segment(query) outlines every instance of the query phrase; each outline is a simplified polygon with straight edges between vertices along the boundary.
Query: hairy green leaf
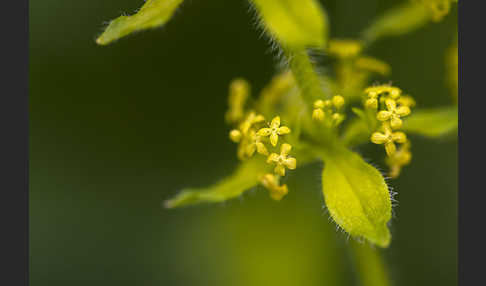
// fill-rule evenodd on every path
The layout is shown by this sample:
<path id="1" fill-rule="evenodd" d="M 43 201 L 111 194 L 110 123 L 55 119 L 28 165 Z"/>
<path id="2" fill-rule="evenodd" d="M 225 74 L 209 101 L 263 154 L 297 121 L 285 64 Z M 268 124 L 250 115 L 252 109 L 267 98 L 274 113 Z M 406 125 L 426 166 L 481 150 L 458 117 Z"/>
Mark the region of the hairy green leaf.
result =
<path id="1" fill-rule="evenodd" d="M 413 113 L 403 121 L 402 129 L 407 132 L 414 133 L 432 138 L 449 135 L 457 132 L 458 122 L 458 115 L 457 106 L 448 106 L 444 107 L 431 109 L 426 109 L 413 111 Z"/>
<path id="2" fill-rule="evenodd" d="M 137 13 L 131 16 L 121 16 L 111 21 L 110 23 L 103 33 L 97 38 L 96 42 L 101 45 L 106 45 L 118 39 L 137 31 L 158 27 L 166 23 L 171 17 L 177 8 L 184 0 L 147 0 L 145 3 Z"/>
<path id="3" fill-rule="evenodd" d="M 314 0 L 252 0 L 264 23 L 265 29 L 268 29 L 271 35 L 278 39 L 282 44 L 291 47 L 298 47 L 300 48 L 308 46 L 324 47 L 327 41 L 328 35 L 328 24 L 327 15 L 318 2 Z"/>
<path id="4" fill-rule="evenodd" d="M 363 33 L 364 42 L 370 43 L 381 37 L 390 36 L 396 36 L 408 33 L 417 29 L 426 24 L 430 20 L 430 15 L 424 6 L 419 4 L 408 1 L 407 3 L 392 9 L 377 18 Z"/>
<path id="5" fill-rule="evenodd" d="M 322 155 L 325 164 L 322 176 L 322 185 L 325 202 L 331 216 L 338 225 L 353 237 L 362 237 L 381 247 L 388 247 L 391 239 L 391 235 L 388 229 L 387 224 L 391 217 L 391 200 L 387 185 L 381 173 L 372 166 L 368 164 L 357 154 L 341 146 L 337 145 L 331 149 L 323 149 Z"/>
<path id="6" fill-rule="evenodd" d="M 193 189 L 193 188 L 183 190 L 173 198 L 165 202 L 165 207 L 171 208 L 202 203 L 219 202 L 225 201 L 240 196 L 245 191 L 253 187 L 259 183 L 260 176 L 272 169 L 271 166 L 262 160 L 256 158 L 244 162 L 239 165 L 233 174 L 211 186 L 204 188 Z"/>

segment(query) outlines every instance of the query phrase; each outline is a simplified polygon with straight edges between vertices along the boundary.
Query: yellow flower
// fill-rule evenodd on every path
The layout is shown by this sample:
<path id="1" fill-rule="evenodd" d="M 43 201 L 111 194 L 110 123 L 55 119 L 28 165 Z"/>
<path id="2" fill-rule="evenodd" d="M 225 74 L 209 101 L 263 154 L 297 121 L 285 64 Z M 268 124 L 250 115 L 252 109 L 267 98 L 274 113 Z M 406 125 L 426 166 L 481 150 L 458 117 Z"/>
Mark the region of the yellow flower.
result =
<path id="1" fill-rule="evenodd" d="M 393 132 L 388 122 L 383 123 L 383 129 L 384 133 L 378 132 L 374 132 L 371 136 L 371 142 L 378 144 L 384 144 L 386 152 L 388 156 L 392 156 L 396 151 L 396 147 L 395 143 L 405 143 L 407 140 L 406 134 L 402 132 Z"/>
<path id="2" fill-rule="evenodd" d="M 324 119 L 325 115 L 323 109 L 325 105 L 324 101 L 320 100 L 318 100 L 313 103 L 314 108 L 312 115 L 312 118 L 315 120 L 321 121 Z"/>
<path id="3" fill-rule="evenodd" d="M 385 121 L 390 120 L 390 124 L 391 128 L 396 129 L 400 128 L 402 125 L 402 120 L 399 118 L 409 115 L 411 111 L 409 107 L 407 106 L 401 106 L 397 107 L 396 105 L 396 101 L 392 99 L 386 99 L 385 104 L 386 104 L 387 110 L 385 111 L 381 111 L 377 113 L 377 119 L 381 121 Z"/>
<path id="4" fill-rule="evenodd" d="M 265 146 L 261 141 L 261 136 L 257 135 L 255 131 L 251 130 L 248 135 L 248 143 L 246 146 L 246 154 L 250 157 L 253 155 L 256 150 L 259 154 L 261 154 L 266 156 L 268 155 L 268 151 Z"/>
<path id="5" fill-rule="evenodd" d="M 281 147 L 280 155 L 275 153 L 270 154 L 270 155 L 267 160 L 267 163 L 271 163 L 276 164 L 275 170 L 273 171 L 281 176 L 285 176 L 285 167 L 286 167 L 291 170 L 295 169 L 296 167 L 296 159 L 292 157 L 287 156 L 292 148 L 290 144 L 284 143 Z"/>
<path id="6" fill-rule="evenodd" d="M 386 93 L 393 99 L 397 99 L 401 95 L 402 91 L 398 88 L 390 85 L 375 85 L 377 86 L 373 86 L 366 88 L 364 92 L 371 98 L 375 98 L 379 95 Z"/>
<path id="7" fill-rule="evenodd" d="M 272 119 L 271 123 L 269 124 L 269 128 L 262 128 L 256 133 L 260 136 L 270 136 L 270 141 L 273 146 L 276 146 L 278 142 L 278 136 L 280 135 L 284 135 L 290 133 L 290 129 L 288 127 L 284 126 L 280 126 L 280 118 L 281 117 L 277 116 L 276 117 Z"/>
<path id="8" fill-rule="evenodd" d="M 344 106 L 345 102 L 344 97 L 343 97 L 339 95 L 335 95 L 337 96 L 333 96 L 332 101 L 332 103 L 338 110 Z"/>
<path id="9" fill-rule="evenodd" d="M 386 163 L 390 168 L 389 175 L 391 178 L 395 178 L 399 176 L 402 167 L 409 164 L 412 158 L 412 154 L 410 151 L 410 141 L 407 140 L 395 153 L 394 155 L 386 158 Z"/>
<path id="10" fill-rule="evenodd" d="M 230 131 L 229 136 L 232 141 L 236 143 L 240 142 L 241 138 L 242 138 L 242 134 L 239 130 L 235 129 L 234 129 Z"/>
<path id="11" fill-rule="evenodd" d="M 251 127 L 255 124 L 261 122 L 265 121 L 265 118 L 261 115 L 256 115 L 255 112 L 251 111 L 247 116 L 245 120 L 240 124 L 239 128 L 243 135 L 246 135 Z"/>
<path id="12" fill-rule="evenodd" d="M 279 201 L 288 193 L 288 189 L 286 184 L 279 186 L 278 179 L 275 175 L 271 174 L 265 174 L 260 180 L 261 184 L 270 192 L 270 197 L 275 200 Z"/>

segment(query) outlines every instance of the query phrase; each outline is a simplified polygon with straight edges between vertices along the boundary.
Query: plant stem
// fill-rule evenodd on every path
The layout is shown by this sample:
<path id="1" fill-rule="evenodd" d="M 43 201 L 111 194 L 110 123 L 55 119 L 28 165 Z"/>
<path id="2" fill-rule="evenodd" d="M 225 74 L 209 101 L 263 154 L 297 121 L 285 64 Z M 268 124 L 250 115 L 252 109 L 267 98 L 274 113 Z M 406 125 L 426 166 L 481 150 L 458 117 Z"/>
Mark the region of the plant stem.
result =
<path id="1" fill-rule="evenodd" d="M 290 68 L 298 85 L 301 90 L 301 93 L 304 99 L 308 104 L 312 105 L 316 99 L 324 99 L 325 95 L 322 89 L 321 82 L 313 66 L 305 49 L 304 48 L 300 49 L 284 49 L 286 55 L 288 59 Z"/>
<path id="2" fill-rule="evenodd" d="M 392 284 L 383 260 L 378 250 L 371 248 L 368 244 L 360 243 L 354 241 L 350 241 L 350 248 L 355 262 L 355 266 L 358 277 L 361 285 L 366 286 L 391 286 Z"/>

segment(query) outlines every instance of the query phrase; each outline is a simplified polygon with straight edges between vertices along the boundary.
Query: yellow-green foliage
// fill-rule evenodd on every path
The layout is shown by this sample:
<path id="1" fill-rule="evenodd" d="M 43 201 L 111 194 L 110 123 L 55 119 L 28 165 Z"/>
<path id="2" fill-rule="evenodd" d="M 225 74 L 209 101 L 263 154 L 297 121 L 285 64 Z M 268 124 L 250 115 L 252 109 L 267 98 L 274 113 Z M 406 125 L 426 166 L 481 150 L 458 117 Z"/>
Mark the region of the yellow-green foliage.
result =
<path id="1" fill-rule="evenodd" d="M 388 84 L 371 84 L 372 79 L 389 77 L 392 68 L 385 62 L 365 54 L 375 40 L 387 36 L 395 36 L 410 32 L 445 15 L 450 9 L 450 0 L 408 1 L 371 21 L 371 25 L 364 30 L 361 39 L 328 38 L 329 25 L 326 13 L 316 0 L 250 0 L 266 33 L 271 37 L 284 56 L 285 68 L 261 91 L 258 99 L 250 100 L 251 86 L 245 79 L 238 78 L 230 83 L 226 121 L 231 127 L 228 138 L 236 144 L 236 157 L 240 162 L 232 174 L 207 188 L 185 189 L 164 204 L 169 208 L 208 202 L 220 202 L 237 197 L 250 188 L 259 185 L 268 190 L 270 198 L 281 201 L 291 189 L 280 181 L 295 169 L 315 161 L 323 161 L 322 188 L 325 203 L 333 220 L 352 237 L 360 237 L 381 247 L 388 247 L 392 238 L 388 227 L 392 212 L 391 196 L 383 175 L 374 167 L 348 148 L 358 144 L 375 143 L 383 146 L 390 177 L 395 178 L 412 159 L 411 142 L 405 132 L 434 137 L 453 133 L 457 127 L 457 106 L 426 110 L 413 110 L 416 104 L 414 99 L 399 88 Z M 183 0 L 148 0 L 134 16 L 122 16 L 112 21 L 96 42 L 103 45 L 134 32 L 164 25 Z M 318 49 L 333 58 L 333 72 L 323 76 L 316 72 L 316 65 L 309 56 L 308 48 Z M 440 10 L 440 17 L 429 7 L 447 1 L 446 10 Z M 449 65 L 454 70 L 454 59 L 451 51 Z M 380 277 L 374 285 L 386 285 Z"/>
<path id="2" fill-rule="evenodd" d="M 171 17 L 177 8 L 184 0 L 147 0 L 137 13 L 131 16 L 121 16 L 111 21 L 110 23 L 103 33 L 97 38 L 96 42 L 101 45 L 105 45 L 137 31 L 158 27 L 166 23 Z"/>
<path id="3" fill-rule="evenodd" d="M 376 244 L 382 247 L 388 247 L 391 237 L 387 224 L 391 218 L 391 200 L 387 185 L 384 180 L 380 172 L 370 165 L 365 162 L 358 154 L 354 153 L 343 147 L 339 146 L 323 152 L 323 157 L 325 164 L 322 176 L 322 188 L 326 205 L 332 217 L 336 223 L 352 236 L 363 237 Z"/>
<path id="4" fill-rule="evenodd" d="M 272 36 L 276 37 L 282 44 L 293 47 L 299 47 L 312 46 L 323 47 L 326 43 L 328 31 L 327 22 L 327 17 L 325 13 L 321 8 L 318 1 L 314 0 L 250 0 L 254 4 L 264 22 L 263 27 L 269 30 Z"/>

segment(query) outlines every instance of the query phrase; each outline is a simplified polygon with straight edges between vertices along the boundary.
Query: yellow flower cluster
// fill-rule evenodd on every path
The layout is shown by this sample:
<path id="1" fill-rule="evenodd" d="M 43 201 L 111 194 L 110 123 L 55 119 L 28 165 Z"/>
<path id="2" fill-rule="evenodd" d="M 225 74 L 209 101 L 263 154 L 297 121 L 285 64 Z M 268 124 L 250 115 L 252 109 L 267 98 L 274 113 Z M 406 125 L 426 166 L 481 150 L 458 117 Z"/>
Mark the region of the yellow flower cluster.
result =
<path id="1" fill-rule="evenodd" d="M 230 88 L 229 110 L 226 114 L 227 118 L 231 118 L 230 122 L 235 123 L 236 127 L 230 131 L 229 136 L 232 141 L 238 144 L 237 156 L 241 160 L 249 159 L 256 153 L 267 156 L 267 163 L 275 165 L 274 171 L 276 175 L 270 174 L 263 175 L 260 181 L 269 191 L 272 198 L 279 201 L 288 191 L 286 184 L 281 186 L 279 184 L 280 176 L 285 176 L 286 168 L 292 170 L 296 168 L 296 159 L 288 155 L 293 147 L 286 143 L 282 143 L 280 147 L 280 153 L 269 152 L 269 148 L 276 148 L 279 142 L 279 138 L 291 132 L 289 127 L 281 125 L 281 120 L 279 116 L 275 116 L 270 122 L 265 124 L 265 117 L 253 111 L 247 112 L 245 116 L 239 116 L 240 113 L 244 114 L 244 108 L 241 100 L 249 95 L 249 85 L 242 80 L 238 79 L 231 83 Z"/>
<path id="2" fill-rule="evenodd" d="M 345 104 L 345 100 L 341 95 L 337 95 L 328 100 L 316 100 L 313 105 L 314 109 L 312 115 L 312 117 L 314 120 L 322 122 L 329 118 L 326 122 L 331 126 L 336 126 L 340 124 L 345 118 L 344 114 L 342 112 Z"/>
<path id="3" fill-rule="evenodd" d="M 412 97 L 406 95 L 402 95 L 402 91 L 398 88 L 390 85 L 379 85 L 366 88 L 365 91 L 368 97 L 365 102 L 365 107 L 376 111 L 376 119 L 382 123 L 380 130 L 372 134 L 370 140 L 376 144 L 383 144 L 388 157 L 386 161 L 390 168 L 390 176 L 395 178 L 399 174 L 401 167 L 409 163 L 411 159 L 410 144 L 405 133 L 400 131 L 395 131 L 402 127 L 402 118 L 412 113 L 410 108 L 416 104 Z M 397 151 L 396 143 L 402 144 Z"/>

